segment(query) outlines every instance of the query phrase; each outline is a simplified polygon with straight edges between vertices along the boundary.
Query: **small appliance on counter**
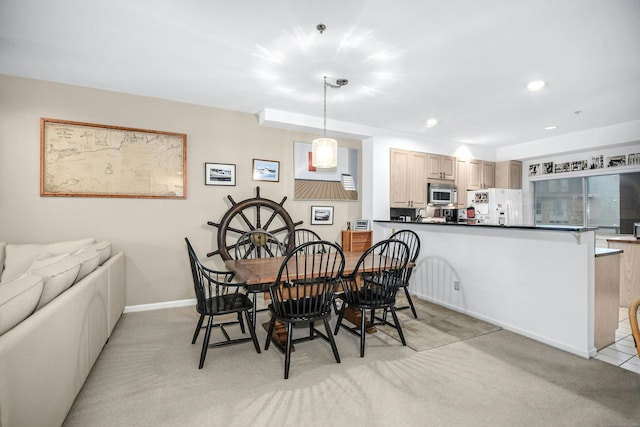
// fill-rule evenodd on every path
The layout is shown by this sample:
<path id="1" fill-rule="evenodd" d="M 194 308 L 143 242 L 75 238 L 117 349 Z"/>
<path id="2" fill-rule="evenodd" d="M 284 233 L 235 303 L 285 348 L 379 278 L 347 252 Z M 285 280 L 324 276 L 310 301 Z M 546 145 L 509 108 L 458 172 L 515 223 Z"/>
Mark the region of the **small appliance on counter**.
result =
<path id="1" fill-rule="evenodd" d="M 453 223 L 458 222 L 458 209 L 454 208 L 442 208 L 441 211 L 442 215 L 447 223 Z"/>
<path id="2" fill-rule="evenodd" d="M 633 224 L 633 235 L 636 239 L 640 239 L 640 222 L 637 222 Z"/>
<path id="3" fill-rule="evenodd" d="M 475 208 L 473 207 L 470 207 L 466 208 L 461 208 L 456 211 L 458 211 L 457 216 L 457 222 L 460 223 L 467 223 L 471 224 L 475 223 Z"/>

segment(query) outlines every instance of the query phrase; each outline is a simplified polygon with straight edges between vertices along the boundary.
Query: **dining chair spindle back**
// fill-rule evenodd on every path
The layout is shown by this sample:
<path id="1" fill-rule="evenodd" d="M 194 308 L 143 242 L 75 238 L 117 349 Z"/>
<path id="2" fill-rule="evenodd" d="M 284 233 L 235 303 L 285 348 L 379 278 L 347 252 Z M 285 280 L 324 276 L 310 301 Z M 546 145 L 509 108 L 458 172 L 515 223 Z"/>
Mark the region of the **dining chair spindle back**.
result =
<path id="1" fill-rule="evenodd" d="M 197 256 L 189 240 L 185 238 L 192 274 L 197 303 L 195 308 L 200 315 L 192 341 L 194 345 L 203 326 L 205 317 L 208 317 L 199 363 L 199 370 L 203 367 L 207 352 L 209 347 L 240 343 L 252 340 L 256 349 L 257 353 L 262 353 L 255 333 L 255 329 L 249 314 L 253 306 L 247 295 L 239 291 L 239 284 L 229 284 L 233 273 L 226 271 L 216 271 L 203 266 Z M 246 320 L 249 324 L 250 337 L 231 339 L 224 327 L 239 323 L 242 334 L 246 333 L 242 313 L 244 313 Z M 211 331 L 213 327 L 219 327 L 225 337 L 225 340 L 210 344 Z M 214 324 L 214 317 L 220 316 L 237 313 L 237 321 L 224 321 Z"/>
<path id="2" fill-rule="evenodd" d="M 339 353 L 328 322 L 336 290 L 340 283 L 345 263 L 345 257 L 340 247 L 334 243 L 326 241 L 311 241 L 298 246 L 283 259 L 276 281 L 269 289 L 271 300 L 269 307 L 271 315 L 265 350 L 269 347 L 277 320 L 285 324 L 287 333 L 285 352 L 284 378 L 288 379 L 289 373 L 292 344 L 321 337 L 330 343 L 336 362 L 340 363 Z M 309 325 L 309 335 L 302 338 L 293 339 L 293 327 Z M 313 324 L 318 321 L 323 321 L 326 334 L 316 329 Z"/>

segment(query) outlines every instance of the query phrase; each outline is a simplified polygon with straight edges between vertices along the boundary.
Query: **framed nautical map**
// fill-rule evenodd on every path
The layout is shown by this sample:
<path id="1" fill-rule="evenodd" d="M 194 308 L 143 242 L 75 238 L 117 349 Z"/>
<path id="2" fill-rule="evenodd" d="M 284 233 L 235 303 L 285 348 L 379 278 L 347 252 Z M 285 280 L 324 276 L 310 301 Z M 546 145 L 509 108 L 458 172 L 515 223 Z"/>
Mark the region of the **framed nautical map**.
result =
<path id="1" fill-rule="evenodd" d="M 40 196 L 152 198 L 186 199 L 186 134 L 121 127 L 41 118 L 40 136 L 41 142 L 40 171 Z"/>

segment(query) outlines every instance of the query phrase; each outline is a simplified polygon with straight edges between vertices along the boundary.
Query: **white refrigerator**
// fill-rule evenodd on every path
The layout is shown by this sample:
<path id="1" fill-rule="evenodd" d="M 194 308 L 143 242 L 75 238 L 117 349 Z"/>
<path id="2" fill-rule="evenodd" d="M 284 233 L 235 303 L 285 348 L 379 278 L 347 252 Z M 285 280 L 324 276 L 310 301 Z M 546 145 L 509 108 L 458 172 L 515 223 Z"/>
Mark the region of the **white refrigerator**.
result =
<path id="1" fill-rule="evenodd" d="M 516 189 L 508 189 L 490 188 L 492 189 L 474 190 L 467 190 L 467 206 L 471 206 L 475 208 L 475 216 L 478 224 L 498 225 L 511 226 L 523 224 L 522 213 L 522 190 Z"/>

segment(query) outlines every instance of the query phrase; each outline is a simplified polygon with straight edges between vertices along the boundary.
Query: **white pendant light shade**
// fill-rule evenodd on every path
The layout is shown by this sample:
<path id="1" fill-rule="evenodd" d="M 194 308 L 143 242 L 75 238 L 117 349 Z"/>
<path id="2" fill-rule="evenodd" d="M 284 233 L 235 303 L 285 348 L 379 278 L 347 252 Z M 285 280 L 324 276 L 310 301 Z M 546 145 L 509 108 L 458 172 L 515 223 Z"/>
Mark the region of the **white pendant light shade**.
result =
<path id="1" fill-rule="evenodd" d="M 337 142 L 335 139 L 323 137 L 312 140 L 312 166 L 318 168 L 333 168 L 337 167 Z"/>

